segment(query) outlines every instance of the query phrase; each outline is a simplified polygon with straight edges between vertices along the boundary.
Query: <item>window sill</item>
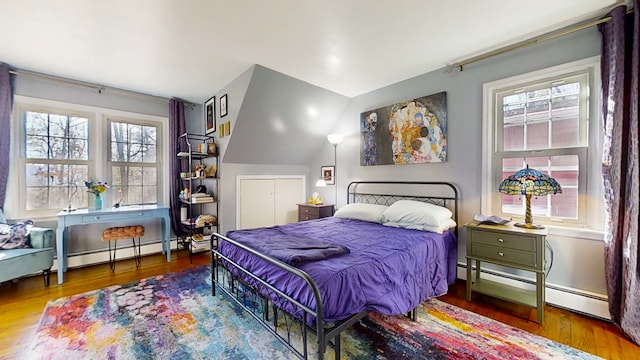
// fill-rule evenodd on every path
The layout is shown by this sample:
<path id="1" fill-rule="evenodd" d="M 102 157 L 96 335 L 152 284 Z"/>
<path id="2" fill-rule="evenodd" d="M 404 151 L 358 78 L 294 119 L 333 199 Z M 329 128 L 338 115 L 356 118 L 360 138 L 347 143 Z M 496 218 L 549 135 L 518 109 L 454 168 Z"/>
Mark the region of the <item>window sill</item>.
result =
<path id="1" fill-rule="evenodd" d="M 545 225 L 548 229 L 548 234 L 552 236 L 559 236 L 577 238 L 588 240 L 597 241 L 604 241 L 604 230 L 596 230 L 584 228 L 563 226 L 551 225 Z"/>

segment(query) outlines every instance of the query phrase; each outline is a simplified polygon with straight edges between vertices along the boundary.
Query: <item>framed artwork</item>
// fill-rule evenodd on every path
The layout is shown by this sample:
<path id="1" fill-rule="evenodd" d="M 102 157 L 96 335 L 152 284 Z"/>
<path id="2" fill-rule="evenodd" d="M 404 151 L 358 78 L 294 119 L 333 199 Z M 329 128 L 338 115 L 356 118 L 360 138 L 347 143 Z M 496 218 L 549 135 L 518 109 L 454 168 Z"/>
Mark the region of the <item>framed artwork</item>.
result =
<path id="1" fill-rule="evenodd" d="M 220 97 L 220 116 L 222 117 L 226 116 L 228 112 L 227 109 L 227 94 L 226 94 Z"/>
<path id="2" fill-rule="evenodd" d="M 224 124 L 220 124 L 219 127 L 219 135 L 220 137 L 224 137 L 224 128 L 225 128 Z"/>
<path id="3" fill-rule="evenodd" d="M 216 131 L 215 105 L 215 95 L 205 102 L 204 106 L 205 128 L 205 133 L 208 134 Z"/>
<path id="4" fill-rule="evenodd" d="M 417 164 L 424 163 L 445 162 L 447 158 L 447 127 L 447 112 L 446 91 L 401 102 L 361 113 L 360 118 L 361 134 L 360 157 L 362 166 L 381 165 Z"/>
<path id="5" fill-rule="evenodd" d="M 224 134 L 225 136 L 229 136 L 230 134 L 230 123 L 228 120 L 225 124 L 224 122 Z"/>
<path id="6" fill-rule="evenodd" d="M 321 166 L 321 175 L 327 185 L 335 185 L 335 166 Z"/>

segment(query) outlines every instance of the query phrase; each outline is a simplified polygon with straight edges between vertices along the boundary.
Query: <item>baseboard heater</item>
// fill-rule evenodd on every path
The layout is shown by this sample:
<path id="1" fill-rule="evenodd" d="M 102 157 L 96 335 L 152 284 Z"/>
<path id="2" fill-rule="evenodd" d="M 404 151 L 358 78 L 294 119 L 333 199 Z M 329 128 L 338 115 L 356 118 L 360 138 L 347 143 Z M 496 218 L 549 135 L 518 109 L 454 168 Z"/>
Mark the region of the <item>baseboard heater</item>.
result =
<path id="1" fill-rule="evenodd" d="M 75 268 L 88 266 L 109 262 L 109 256 L 108 249 L 98 249 L 96 250 L 72 253 L 68 254 L 67 261 L 67 268 Z M 131 241 L 122 241 L 118 243 L 116 255 L 116 260 L 123 260 L 135 257 L 134 256 Z M 149 241 L 141 244 L 141 254 L 142 256 L 160 253 L 162 252 L 162 240 Z M 51 271 L 57 271 L 58 265 L 56 257 Z M 172 245 L 176 239 L 171 239 Z M 175 247 L 172 246 L 173 252 L 175 252 Z"/>
<path id="2" fill-rule="evenodd" d="M 545 302 L 554 306 L 578 313 L 608 321 L 611 320 L 608 308 L 608 299 L 606 295 L 554 284 L 546 282 L 545 291 Z M 535 284 L 534 280 L 516 275 L 490 269 L 482 268 L 482 278 L 524 289 L 535 289 Z M 458 263 L 457 272 L 457 277 L 466 281 L 466 264 L 462 263 Z M 473 269 L 473 276 L 475 276 L 475 266 Z"/>

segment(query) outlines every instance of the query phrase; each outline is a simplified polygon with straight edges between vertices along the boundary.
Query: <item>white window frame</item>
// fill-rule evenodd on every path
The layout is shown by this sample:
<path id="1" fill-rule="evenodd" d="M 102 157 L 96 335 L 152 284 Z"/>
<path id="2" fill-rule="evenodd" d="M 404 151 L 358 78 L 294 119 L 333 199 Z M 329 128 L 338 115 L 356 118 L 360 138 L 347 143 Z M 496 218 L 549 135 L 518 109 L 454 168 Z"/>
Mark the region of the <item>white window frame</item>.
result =
<path id="1" fill-rule="evenodd" d="M 106 137 L 108 123 L 108 119 L 131 119 L 136 122 L 151 123 L 158 125 L 158 147 L 157 154 L 159 166 L 158 173 L 158 204 L 167 204 L 169 180 L 167 174 L 169 167 L 168 161 L 169 157 L 168 118 L 159 116 L 109 109 L 92 106 L 62 102 L 19 95 L 15 95 L 12 121 L 11 160 L 11 170 L 9 176 L 6 196 L 5 215 L 10 219 L 34 219 L 48 221 L 56 219 L 55 215 L 62 209 L 26 211 L 26 188 L 25 169 L 26 165 L 24 115 L 24 111 L 39 111 L 51 113 L 78 114 L 89 119 L 89 177 L 96 179 L 111 182 L 107 156 L 110 143 Z M 112 206 L 113 194 L 108 194 L 103 205 L 107 208 Z M 84 187 L 79 187 L 79 191 L 86 191 Z"/>
<path id="2" fill-rule="evenodd" d="M 111 177 L 113 166 L 129 166 L 152 167 L 156 168 L 157 184 L 156 186 L 158 187 L 156 196 L 159 202 L 160 201 L 161 189 L 159 189 L 163 177 L 162 174 L 162 156 L 160 156 L 162 148 L 162 135 L 163 133 L 161 125 L 155 122 L 149 121 L 143 121 L 138 119 L 109 116 L 105 119 L 106 125 L 106 151 L 107 173 L 109 177 L 110 184 L 113 184 L 113 180 Z M 140 125 L 154 127 L 156 128 L 156 163 L 121 162 L 112 161 L 111 134 L 111 123 L 113 122 L 124 123 L 136 125 Z M 114 193 L 112 196 L 113 202 L 117 201 L 119 195 Z M 123 203 L 123 205 L 138 205 L 140 204 L 128 203 Z"/>
<path id="3" fill-rule="evenodd" d="M 501 136 L 502 131 L 501 124 L 497 119 L 502 110 L 497 108 L 497 94 L 508 88 L 524 87 L 533 83 L 544 82 L 578 73 L 589 72 L 588 107 L 588 147 L 576 148 L 572 150 L 563 149 L 560 151 L 548 150 L 542 155 L 577 154 L 580 159 L 578 220 L 558 219 L 534 216 L 534 222 L 560 228 L 586 229 L 600 231 L 604 230 L 604 216 L 601 168 L 602 138 L 600 104 L 601 87 L 600 82 L 600 56 L 584 59 L 483 84 L 483 110 L 482 182 L 481 213 L 508 216 L 512 214 L 502 214 L 501 195 L 497 190 L 502 178 L 502 156 L 498 156 L 498 147 L 502 141 Z M 523 156 L 527 154 L 534 157 L 538 154 L 535 150 L 521 152 Z M 515 220 L 522 221 L 523 216 L 513 216 Z M 581 139 L 585 136 L 585 129 L 581 129 Z"/>

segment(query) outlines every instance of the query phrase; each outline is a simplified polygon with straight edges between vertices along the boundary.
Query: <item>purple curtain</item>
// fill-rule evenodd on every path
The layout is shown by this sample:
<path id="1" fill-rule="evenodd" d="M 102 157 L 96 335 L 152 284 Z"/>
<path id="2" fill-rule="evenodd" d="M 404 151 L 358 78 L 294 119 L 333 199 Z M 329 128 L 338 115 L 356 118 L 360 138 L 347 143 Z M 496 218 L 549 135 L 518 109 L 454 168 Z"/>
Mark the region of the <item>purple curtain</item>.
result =
<path id="1" fill-rule="evenodd" d="M 6 64 L 0 63 L 0 129 L 4 129 L 0 133 L 0 209 L 4 209 L 5 198 L 10 166 L 10 142 L 11 116 L 13 101 L 13 75 L 10 74 L 9 68 Z"/>
<path id="2" fill-rule="evenodd" d="M 170 110 L 169 116 L 170 160 L 170 189 L 169 193 L 170 197 L 170 210 L 172 226 L 174 233 L 178 236 L 186 236 L 188 229 L 180 221 L 180 214 L 181 204 L 179 198 L 180 191 L 183 189 L 183 183 L 179 176 L 180 172 L 189 172 L 188 166 L 188 162 L 177 158 L 176 154 L 181 151 L 188 151 L 185 141 L 179 141 L 179 136 L 185 132 L 185 126 L 184 103 L 182 100 L 172 98 L 169 102 Z"/>
<path id="3" fill-rule="evenodd" d="M 640 343 L 640 272 L 638 248 L 640 195 L 638 125 L 639 81 L 640 19 L 639 0 L 634 0 L 633 11 L 629 15 L 625 6 L 616 7 L 610 14 L 612 20 L 599 26 L 602 37 L 602 53 L 601 64 L 602 74 L 604 137 L 603 162 L 602 166 L 605 196 L 606 225 L 605 230 L 605 259 L 609 309 L 613 321 L 633 342 Z"/>

